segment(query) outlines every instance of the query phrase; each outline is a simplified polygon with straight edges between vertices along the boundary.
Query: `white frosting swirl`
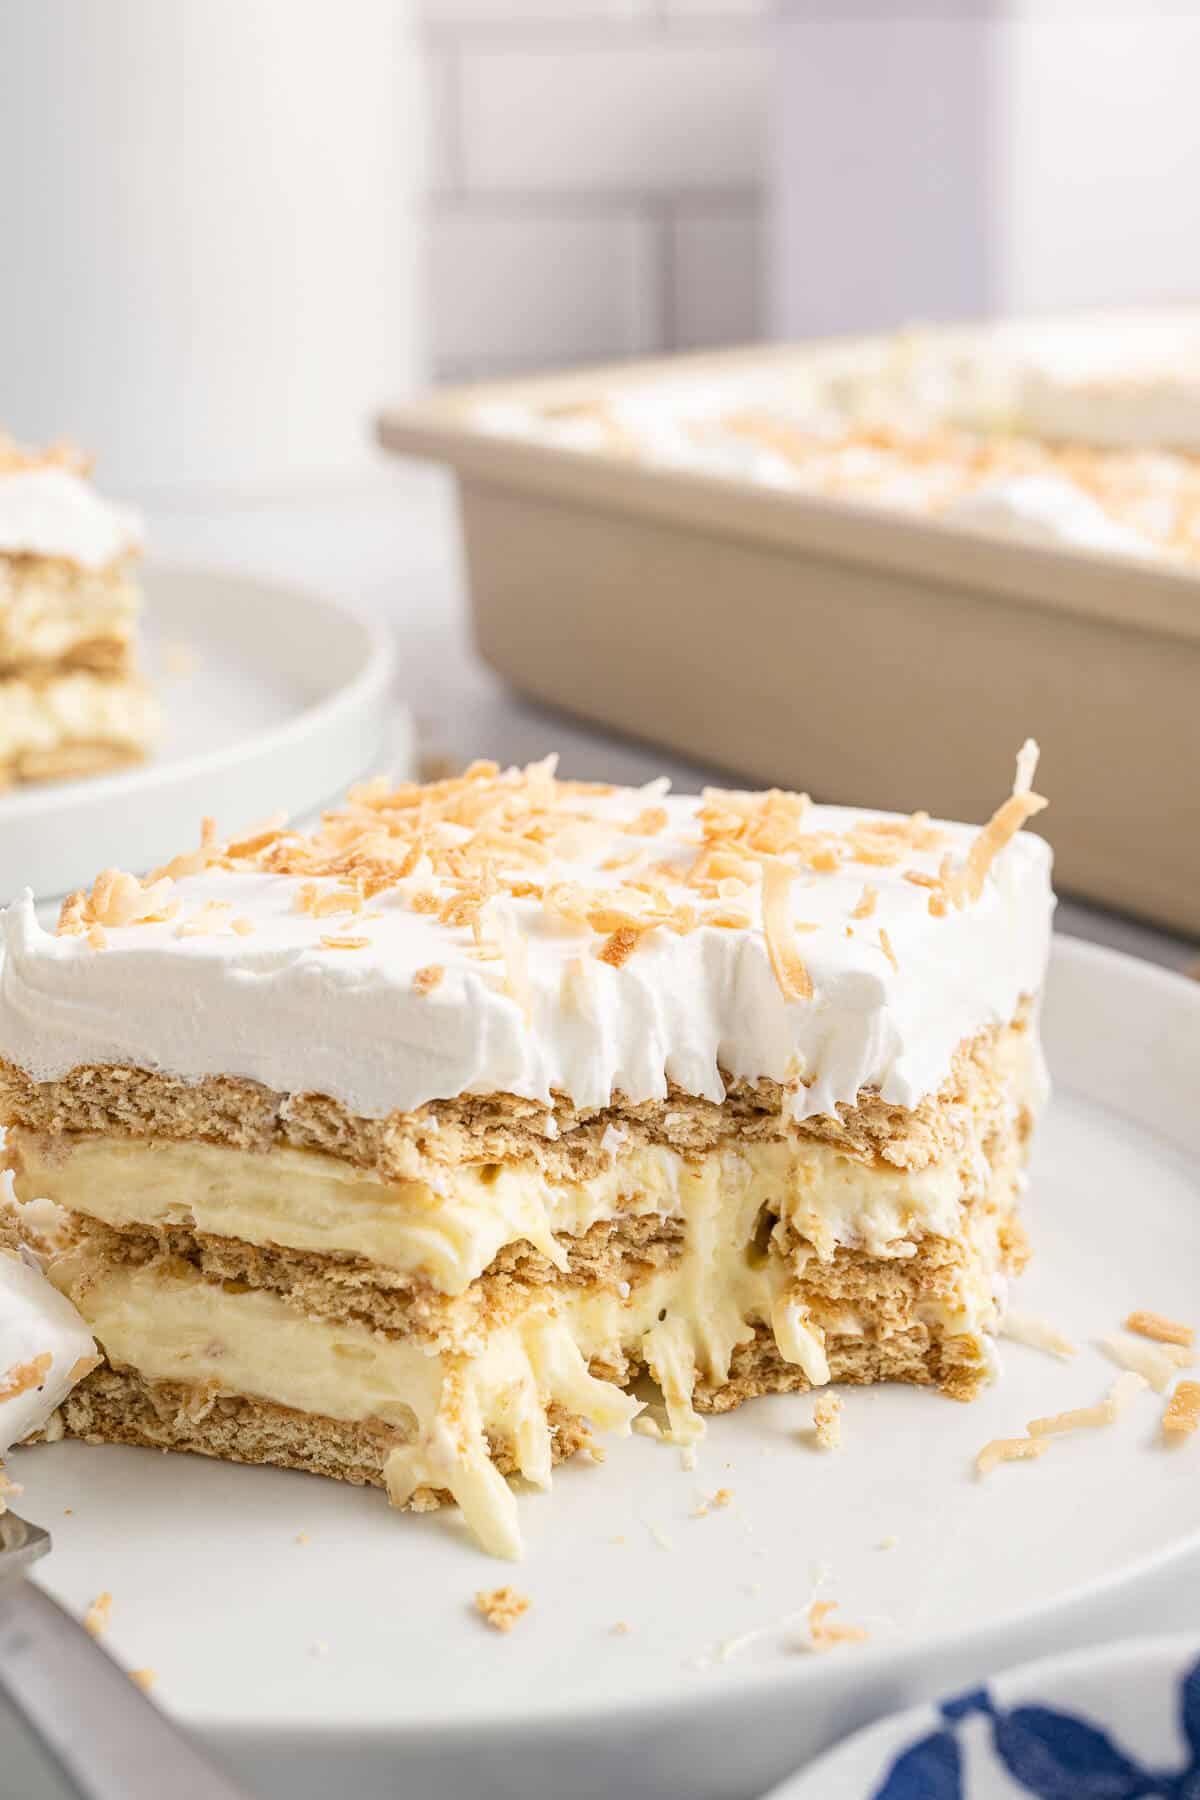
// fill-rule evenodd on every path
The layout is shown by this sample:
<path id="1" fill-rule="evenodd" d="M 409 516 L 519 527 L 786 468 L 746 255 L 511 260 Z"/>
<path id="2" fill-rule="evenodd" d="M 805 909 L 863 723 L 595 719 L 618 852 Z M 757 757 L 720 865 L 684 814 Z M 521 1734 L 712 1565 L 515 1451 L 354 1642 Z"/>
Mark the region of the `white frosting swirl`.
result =
<path id="1" fill-rule="evenodd" d="M 85 479 L 56 463 L 0 472 L 0 554 L 20 554 L 61 559 L 89 569 L 99 569 L 140 548 L 143 536 L 141 521 L 133 511 L 101 498 Z"/>
<path id="2" fill-rule="evenodd" d="M 505 1091 L 544 1102 L 557 1091 L 584 1107 L 607 1105 L 616 1092 L 635 1103 L 665 1097 L 669 1083 L 719 1102 L 723 1075 L 795 1082 L 798 1114 L 822 1113 L 875 1084 L 890 1102 L 910 1107 L 943 1082 L 959 1042 L 1012 1016 L 1020 997 L 1041 988 L 1053 909 L 1048 845 L 1023 833 L 996 859 L 978 902 L 932 917 L 927 890 L 904 879 L 905 869 L 935 873 L 941 851 L 909 852 L 895 868 L 846 864 L 836 872 L 796 875 L 791 890 L 792 920 L 816 926 L 797 938 L 815 989 L 811 1000 L 787 1001 L 774 977 L 753 896 L 750 928 L 650 932 L 620 969 L 596 959 L 597 937 L 546 912 L 536 898 L 502 898 L 488 903 L 488 931 L 495 943 L 523 939 L 529 1018 L 505 985 L 506 962 L 477 959 L 471 932 L 413 910 L 405 882 L 375 897 L 362 919 L 315 918 L 299 908 L 297 877 L 213 870 L 178 882 L 184 927 L 208 901 L 226 903 L 215 932 L 179 936 L 180 921 L 106 929 L 107 948 L 42 930 L 28 896 L 5 914 L 6 954 L 0 974 L 0 1052 L 39 1079 L 57 1078 L 81 1063 L 128 1063 L 191 1079 L 221 1073 L 255 1079 L 278 1091 L 327 1093 L 359 1115 L 378 1117 L 458 1094 Z M 541 875 L 600 886 L 623 880 L 602 864 L 643 841 L 620 829 L 646 807 L 646 792 L 620 791 L 595 803 L 604 826 Z M 695 800 L 670 798 L 667 829 L 643 844 L 655 864 L 696 854 Z M 817 806 L 805 817 L 805 829 L 840 832 L 867 815 Z M 431 964 L 446 971 L 432 992 L 415 991 L 413 974 Z M 370 940 L 364 949 L 326 948 L 321 936 L 351 934 Z M 950 826 L 950 848 L 961 858 L 975 835 L 968 827 Z M 870 918 L 852 916 L 867 882 L 879 893 Z M 229 929 L 234 918 L 254 927 L 242 936 Z"/>

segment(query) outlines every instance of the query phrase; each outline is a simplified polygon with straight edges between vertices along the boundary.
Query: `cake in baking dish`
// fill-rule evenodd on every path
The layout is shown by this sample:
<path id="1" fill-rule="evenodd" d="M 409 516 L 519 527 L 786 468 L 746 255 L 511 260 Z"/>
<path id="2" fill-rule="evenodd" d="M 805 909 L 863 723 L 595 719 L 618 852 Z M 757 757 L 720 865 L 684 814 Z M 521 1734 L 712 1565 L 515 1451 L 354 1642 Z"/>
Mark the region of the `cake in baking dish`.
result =
<path id="1" fill-rule="evenodd" d="M 1020 828 L 1040 807 L 1027 745 L 1013 791 L 983 828 L 814 805 L 802 793 L 707 791 L 698 799 L 556 779 L 552 760 L 517 771 L 484 764 L 433 785 L 365 784 L 309 834 L 274 824 L 231 842 L 214 832 L 144 882 L 109 869 L 43 930 L 28 899 L 9 908 L 0 992 L 0 1106 L 18 1203 L 50 1200 L 66 1211 L 47 1263 L 105 1354 L 62 1409 L 73 1435 L 289 1466 L 383 1487 L 399 1507 L 455 1501 L 486 1548 L 512 1556 L 520 1545 L 511 1473 L 545 1485 L 554 1464 L 606 1431 L 626 1432 L 643 1405 L 630 1386 L 644 1372 L 660 1384 L 669 1433 L 692 1444 L 711 1415 L 765 1393 L 897 1379 L 968 1400 L 987 1378 L 1007 1281 L 1024 1264 L 1023 1169 L 1043 1088 L 1036 1022 L 1053 906 L 1048 845 Z"/>

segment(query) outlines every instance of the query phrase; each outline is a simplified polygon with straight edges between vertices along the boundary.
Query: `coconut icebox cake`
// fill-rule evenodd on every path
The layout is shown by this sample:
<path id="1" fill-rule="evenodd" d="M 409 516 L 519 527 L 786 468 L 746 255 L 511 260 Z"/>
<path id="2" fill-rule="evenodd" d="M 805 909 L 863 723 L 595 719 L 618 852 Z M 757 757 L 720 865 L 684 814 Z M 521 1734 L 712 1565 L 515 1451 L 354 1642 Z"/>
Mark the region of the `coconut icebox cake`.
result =
<path id="1" fill-rule="evenodd" d="M 555 1463 L 635 1424 L 641 1375 L 659 1384 L 670 1436 L 693 1446 L 713 1415 L 767 1393 L 889 1381 L 916 1383 L 968 1401 L 989 1378 L 1008 1285 L 1029 1254 L 1020 1212 L 1031 1133 L 1046 1091 L 1036 1027 L 1053 909 L 1048 845 L 1021 827 L 1045 804 L 1032 790 L 1037 748 L 1025 746 L 1011 793 L 982 827 L 815 805 L 800 793 L 707 791 L 698 798 L 557 779 L 554 760 L 508 771 L 487 763 L 431 785 L 360 785 L 309 834 L 276 822 L 229 841 L 207 822 L 199 844 L 144 880 L 108 869 L 45 930 L 27 896 L 6 911 L 0 987 L 0 1107 L 15 1198 L 0 1202 L 0 1241 L 38 1261 L 81 1320 L 51 1433 L 297 1468 L 384 1489 L 393 1505 L 420 1510 L 453 1501 L 488 1551 L 520 1554 L 515 1475 L 545 1486 Z"/>
<path id="2" fill-rule="evenodd" d="M 576 400 L 491 396 L 479 400 L 472 414 L 480 429 L 497 435 L 790 493 L 893 509 L 1024 543 L 1193 565 L 1200 559 L 1200 333 L 1172 324 L 1151 331 L 1114 328 L 1101 335 L 1059 330 L 1036 355 L 980 339 L 975 348 L 947 348 L 935 334 L 912 328 L 860 347 L 859 355 L 748 358 L 732 367 L 682 359 L 677 372 L 595 381 L 595 391 Z"/>

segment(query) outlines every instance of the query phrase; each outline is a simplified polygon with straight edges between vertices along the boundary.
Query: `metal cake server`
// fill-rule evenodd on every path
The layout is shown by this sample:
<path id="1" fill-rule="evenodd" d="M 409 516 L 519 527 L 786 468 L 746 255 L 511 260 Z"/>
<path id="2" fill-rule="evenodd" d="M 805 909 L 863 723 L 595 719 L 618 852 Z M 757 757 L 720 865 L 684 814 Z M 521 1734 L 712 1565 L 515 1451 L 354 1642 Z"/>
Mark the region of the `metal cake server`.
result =
<path id="1" fill-rule="evenodd" d="M 0 1515 L 0 1688 L 83 1800 L 161 1800 L 167 1792 L 173 1800 L 248 1800 L 244 1792 L 206 1761 L 186 1737 L 68 1612 L 26 1577 L 31 1566 L 52 1547 L 48 1532 L 8 1511 Z"/>

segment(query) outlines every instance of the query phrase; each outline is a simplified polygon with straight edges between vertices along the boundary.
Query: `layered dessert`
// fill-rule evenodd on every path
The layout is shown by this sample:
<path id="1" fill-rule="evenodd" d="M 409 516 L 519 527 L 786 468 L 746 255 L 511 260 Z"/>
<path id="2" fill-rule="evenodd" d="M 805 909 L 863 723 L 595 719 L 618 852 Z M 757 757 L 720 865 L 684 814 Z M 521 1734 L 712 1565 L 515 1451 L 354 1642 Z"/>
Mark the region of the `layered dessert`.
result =
<path id="1" fill-rule="evenodd" d="M 659 1384 L 664 1431 L 693 1445 L 710 1415 L 768 1393 L 897 1379 L 969 1400 L 988 1377 L 1008 1281 L 1028 1254 L 1019 1207 L 1031 1131 L 1043 1090 L 1036 1022 L 1053 906 L 1047 844 L 1020 829 L 1039 809 L 1028 745 L 1012 793 L 982 828 L 814 805 L 802 793 L 706 791 L 699 799 L 557 779 L 552 760 L 517 771 L 484 764 L 432 785 L 362 785 L 311 834 L 272 825 L 226 842 L 208 825 L 199 845 L 143 881 L 109 869 L 45 931 L 27 898 L 8 909 L 0 990 L 0 1106 L 18 1203 L 11 1217 L 93 1331 L 106 1359 L 64 1402 L 65 1430 L 77 1436 L 295 1467 L 385 1488 L 393 1504 L 421 1509 L 452 1498 L 487 1549 L 514 1556 L 520 1541 L 511 1473 L 543 1486 L 555 1462 L 631 1425 L 646 1403 L 630 1390 L 643 1373 Z M 53 1245 L 25 1220 L 28 1207 L 56 1205 Z"/>
<path id="2" fill-rule="evenodd" d="M 0 436 L 0 784 L 91 775 L 143 758 L 157 731 L 157 705 L 138 672 L 135 637 L 140 598 L 134 572 L 141 545 L 141 525 L 132 513 L 101 498 L 89 483 L 87 460 L 66 446 L 28 453 Z"/>
<path id="3" fill-rule="evenodd" d="M 949 348 L 933 335 L 910 331 L 849 351 L 769 358 L 631 382 L 563 403 L 480 402 L 474 417 L 489 431 L 788 492 L 880 506 L 1027 543 L 1189 563 L 1200 560 L 1200 342 L 1114 334 L 1093 345 L 1067 336 L 1036 357 L 982 341 L 974 352 Z"/>

